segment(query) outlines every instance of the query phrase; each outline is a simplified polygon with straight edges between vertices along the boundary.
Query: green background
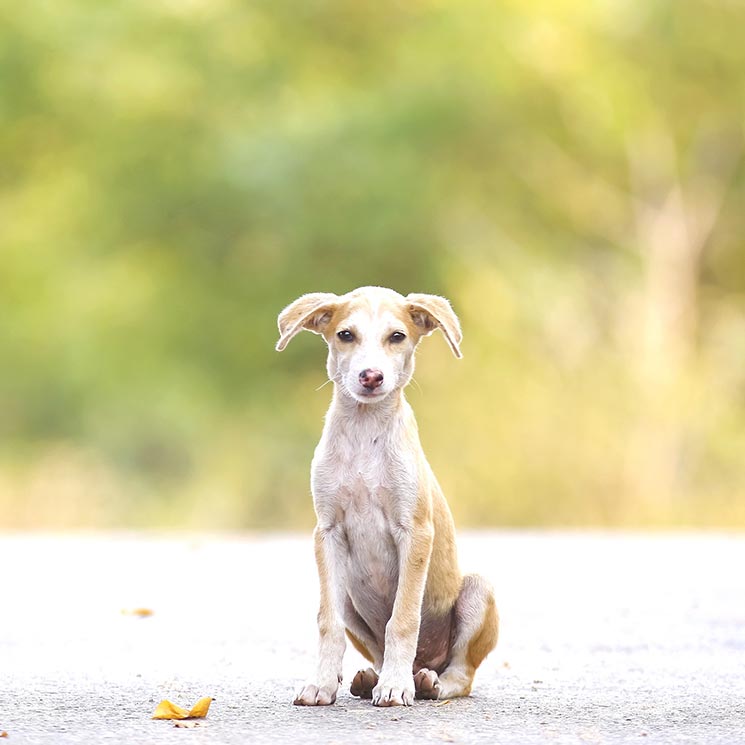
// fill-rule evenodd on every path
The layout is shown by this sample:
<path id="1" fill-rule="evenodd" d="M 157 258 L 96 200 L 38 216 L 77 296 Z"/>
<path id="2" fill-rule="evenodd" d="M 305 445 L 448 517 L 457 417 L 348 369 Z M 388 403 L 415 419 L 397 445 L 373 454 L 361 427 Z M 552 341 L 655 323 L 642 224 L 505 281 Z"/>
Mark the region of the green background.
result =
<path id="1" fill-rule="evenodd" d="M 322 340 L 304 333 L 281 355 L 274 352 L 277 313 L 303 291 L 345 292 L 365 283 L 448 296 L 462 321 L 464 360 L 455 361 L 438 334 L 423 342 L 411 393 L 427 453 L 461 525 L 745 526 L 745 172 L 743 154 L 745 99 L 745 5 L 722 0 L 358 1 L 127 0 L 28 1 L 0 7 L 0 527 L 170 526 L 198 528 L 304 528 L 313 522 L 307 471 L 328 401 Z"/>

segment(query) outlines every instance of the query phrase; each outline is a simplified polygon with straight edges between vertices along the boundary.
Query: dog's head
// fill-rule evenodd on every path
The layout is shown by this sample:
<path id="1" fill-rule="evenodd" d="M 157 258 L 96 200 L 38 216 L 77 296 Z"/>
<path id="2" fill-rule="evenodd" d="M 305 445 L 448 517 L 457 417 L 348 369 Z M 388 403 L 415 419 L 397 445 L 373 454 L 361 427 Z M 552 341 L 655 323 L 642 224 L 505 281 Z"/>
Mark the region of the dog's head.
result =
<path id="1" fill-rule="evenodd" d="M 293 337 L 304 329 L 323 335 L 329 349 L 327 364 L 328 376 L 349 396 L 361 403 L 373 403 L 381 400 L 393 391 L 403 387 L 410 381 L 414 367 L 414 351 L 420 339 L 440 328 L 456 357 L 461 357 L 459 345 L 462 338 L 459 322 L 448 301 L 442 297 L 424 294 L 410 294 L 405 297 L 392 290 L 378 287 L 363 287 L 341 296 L 328 293 L 314 293 L 303 295 L 284 309 L 278 317 L 280 336 L 275 349 L 282 351 Z"/>

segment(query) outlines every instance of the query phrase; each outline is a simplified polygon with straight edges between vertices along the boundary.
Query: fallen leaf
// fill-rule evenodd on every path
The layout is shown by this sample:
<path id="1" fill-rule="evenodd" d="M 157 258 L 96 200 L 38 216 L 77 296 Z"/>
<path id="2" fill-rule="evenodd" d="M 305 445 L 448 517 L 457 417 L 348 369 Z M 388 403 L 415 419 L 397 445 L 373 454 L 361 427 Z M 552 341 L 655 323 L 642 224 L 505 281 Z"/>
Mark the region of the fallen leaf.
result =
<path id="1" fill-rule="evenodd" d="M 154 611 L 148 608 L 136 608 L 129 610 L 122 610 L 122 615 L 129 615 L 144 618 L 154 615 Z"/>
<path id="2" fill-rule="evenodd" d="M 443 706 L 451 703 L 449 699 L 445 699 L 434 704 L 433 705 L 437 707 Z"/>
<path id="3" fill-rule="evenodd" d="M 209 697 L 205 697 L 201 699 L 189 710 L 180 707 L 167 700 L 160 701 L 151 719 L 181 720 L 202 718 L 206 717 L 213 698 Z"/>
<path id="4" fill-rule="evenodd" d="M 189 717 L 189 711 L 178 706 L 167 700 L 163 700 L 158 705 L 153 715 L 152 719 L 184 719 Z"/>
<path id="5" fill-rule="evenodd" d="M 9 736 L 7 732 L 6 731 L 2 731 L 1 733 L 0 731 L 0 738 L 8 738 Z"/>
<path id="6" fill-rule="evenodd" d="M 202 718 L 206 717 L 212 701 L 213 701 L 213 697 L 204 697 L 197 702 L 192 708 L 189 713 L 189 718 Z"/>

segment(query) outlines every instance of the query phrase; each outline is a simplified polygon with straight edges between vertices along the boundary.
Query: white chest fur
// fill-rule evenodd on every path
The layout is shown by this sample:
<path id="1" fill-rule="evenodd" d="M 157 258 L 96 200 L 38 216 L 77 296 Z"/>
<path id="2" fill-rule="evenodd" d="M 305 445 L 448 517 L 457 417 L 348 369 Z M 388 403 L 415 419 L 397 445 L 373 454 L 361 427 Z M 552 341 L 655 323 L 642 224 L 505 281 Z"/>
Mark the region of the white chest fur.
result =
<path id="1" fill-rule="evenodd" d="M 347 596 L 374 635 L 381 641 L 394 603 L 398 583 L 401 539 L 412 528 L 418 493 L 418 460 L 415 446 L 417 432 L 412 429 L 413 414 L 402 395 L 372 407 L 335 398 L 328 413 L 322 437 L 316 450 L 311 471 L 313 496 L 320 530 L 331 543 L 338 560 L 336 578 L 342 596 Z"/>
<path id="2" fill-rule="evenodd" d="M 374 521 L 366 525 L 372 530 L 376 526 L 392 534 L 410 526 L 418 492 L 416 451 L 412 446 L 412 432 L 406 420 L 414 416 L 403 398 L 371 407 L 335 398 L 328 413 L 322 437 L 315 452 L 311 472 L 312 491 L 320 525 L 327 530 L 342 527 L 356 529 L 356 522 Z"/>

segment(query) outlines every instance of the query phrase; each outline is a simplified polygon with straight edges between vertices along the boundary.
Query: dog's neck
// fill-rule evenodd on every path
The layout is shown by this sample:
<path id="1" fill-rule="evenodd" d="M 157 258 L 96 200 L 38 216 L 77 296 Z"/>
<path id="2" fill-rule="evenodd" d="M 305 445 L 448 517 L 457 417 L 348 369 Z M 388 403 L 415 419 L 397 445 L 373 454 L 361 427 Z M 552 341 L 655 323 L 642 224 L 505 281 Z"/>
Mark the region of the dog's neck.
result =
<path id="1" fill-rule="evenodd" d="M 395 390 L 379 401 L 368 404 L 360 403 L 335 386 L 334 394 L 325 422 L 324 435 L 329 441 L 329 446 L 341 453 L 345 452 L 345 444 L 351 448 L 342 458 L 343 460 L 367 448 L 371 442 L 376 443 L 380 437 L 384 438 L 381 442 L 386 443 L 395 450 L 404 441 L 418 441 L 418 431 L 413 412 L 405 397 L 402 389 Z"/>
<path id="2" fill-rule="evenodd" d="M 397 388 L 381 400 L 367 404 L 359 402 L 343 391 L 338 385 L 334 385 L 334 393 L 329 410 L 327 420 L 335 420 L 340 423 L 344 422 L 355 427 L 378 427 L 382 429 L 389 429 L 404 420 L 409 424 L 409 420 L 413 418 L 413 413 L 405 396 L 402 388 Z"/>
<path id="3" fill-rule="evenodd" d="M 347 419 L 358 421 L 377 421 L 381 423 L 394 419 L 401 415 L 408 406 L 403 390 L 399 388 L 393 391 L 381 400 L 369 403 L 361 403 L 342 390 L 335 383 L 331 409 Z"/>

